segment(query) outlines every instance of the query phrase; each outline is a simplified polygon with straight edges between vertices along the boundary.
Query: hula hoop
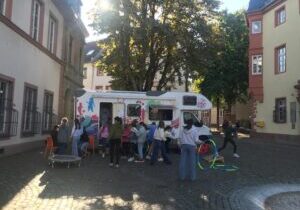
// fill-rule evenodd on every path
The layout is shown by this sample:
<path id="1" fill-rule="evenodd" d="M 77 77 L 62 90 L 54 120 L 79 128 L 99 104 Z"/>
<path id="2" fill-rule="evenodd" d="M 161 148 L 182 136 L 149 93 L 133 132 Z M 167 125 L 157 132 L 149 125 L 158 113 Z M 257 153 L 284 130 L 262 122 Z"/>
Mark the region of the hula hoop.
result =
<path id="1" fill-rule="evenodd" d="M 198 160 L 197 162 L 198 166 L 201 170 L 210 169 L 208 168 L 213 168 L 213 166 L 214 166 L 218 156 L 217 147 L 214 141 L 210 139 L 208 141 L 207 139 L 204 143 L 199 146 L 198 150 L 197 154 L 198 152 L 197 158 L 198 156 Z M 211 143 L 211 144 L 213 147 L 213 159 L 211 163 L 208 167 L 204 167 L 201 163 L 199 158 L 204 159 L 200 156 L 200 152 L 204 144 L 208 144 L 206 143 Z"/>
<path id="2" fill-rule="evenodd" d="M 239 169 L 237 166 L 233 165 L 220 164 L 216 164 L 217 158 L 218 158 L 218 154 L 217 147 L 215 143 L 212 139 L 208 139 L 210 140 L 203 141 L 205 142 L 199 146 L 197 153 L 197 163 L 198 167 L 202 170 L 206 170 L 210 169 L 226 171 L 227 172 L 231 172 L 235 171 Z M 210 165 L 208 167 L 204 167 L 201 163 L 201 160 L 204 160 L 203 156 L 202 158 L 200 152 L 203 146 L 203 145 L 208 144 L 208 143 L 212 145 L 212 154 L 213 158 Z"/>
<path id="3" fill-rule="evenodd" d="M 229 172 L 231 172 L 235 171 L 239 169 L 237 166 L 233 165 L 217 164 L 216 163 L 213 167 L 213 169 L 217 170 L 221 170 Z"/>

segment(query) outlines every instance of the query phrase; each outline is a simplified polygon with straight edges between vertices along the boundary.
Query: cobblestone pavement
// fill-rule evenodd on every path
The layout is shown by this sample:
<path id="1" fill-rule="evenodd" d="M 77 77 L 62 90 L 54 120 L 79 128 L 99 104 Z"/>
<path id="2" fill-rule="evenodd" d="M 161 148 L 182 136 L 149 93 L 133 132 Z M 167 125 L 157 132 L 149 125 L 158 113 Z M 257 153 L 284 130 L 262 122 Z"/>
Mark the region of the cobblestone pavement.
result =
<path id="1" fill-rule="evenodd" d="M 144 209 L 162 210 L 185 209 L 189 210 L 196 209 L 218 209 L 234 210 L 239 209 L 243 210 L 262 209 L 274 210 L 280 209 L 285 210 L 300 209 L 299 199 L 300 185 L 300 167 L 299 163 L 300 146 L 273 144 L 257 140 L 243 139 L 238 141 L 239 151 L 241 158 L 237 159 L 232 158 L 232 149 L 229 144 L 223 155 L 227 164 L 233 164 L 239 167 L 239 171 L 229 172 L 215 170 L 203 171 L 198 171 L 198 178 L 196 182 L 179 182 L 177 176 L 179 155 L 170 155 L 173 163 L 170 167 L 159 162 L 154 166 L 150 166 L 148 162 L 144 163 L 128 163 L 122 159 L 120 169 L 110 168 L 108 164 L 108 158 L 102 159 L 98 154 L 82 161 L 81 167 L 74 166 L 68 169 L 62 165 L 53 169 L 48 166 L 40 151 L 32 151 L 0 159 L 0 208 L 5 210 L 36 209 L 64 209 Z"/>

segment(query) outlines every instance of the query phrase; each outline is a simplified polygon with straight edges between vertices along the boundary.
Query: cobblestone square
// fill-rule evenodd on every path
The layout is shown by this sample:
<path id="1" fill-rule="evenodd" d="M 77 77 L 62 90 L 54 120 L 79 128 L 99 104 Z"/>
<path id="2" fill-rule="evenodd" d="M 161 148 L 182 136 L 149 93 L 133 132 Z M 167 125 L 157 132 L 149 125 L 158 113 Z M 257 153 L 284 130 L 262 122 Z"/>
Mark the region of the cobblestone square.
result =
<path id="1" fill-rule="evenodd" d="M 189 210 L 194 209 L 225 209 L 240 210 L 272 209 L 293 210 L 300 209 L 299 203 L 300 181 L 300 168 L 299 163 L 300 145 L 279 144 L 256 139 L 240 139 L 238 143 L 238 153 L 242 156 L 238 159 L 233 159 L 231 144 L 223 153 L 226 163 L 238 166 L 240 170 L 233 172 L 227 172 L 218 170 L 198 171 L 196 182 L 180 182 L 177 178 L 179 155 L 171 154 L 173 164 L 169 166 L 159 163 L 151 167 L 148 162 L 142 163 L 129 163 L 123 159 L 119 169 L 108 167 L 108 158 L 103 159 L 97 154 L 83 160 L 80 169 L 76 166 L 69 168 L 62 166 L 51 168 L 42 154 L 42 149 L 28 152 L 0 159 L 0 208 L 5 210 L 20 209 L 61 209 L 65 210 L 72 209 L 149 209 L 158 210 L 185 209 Z M 221 140 L 216 140 L 220 144 Z"/>

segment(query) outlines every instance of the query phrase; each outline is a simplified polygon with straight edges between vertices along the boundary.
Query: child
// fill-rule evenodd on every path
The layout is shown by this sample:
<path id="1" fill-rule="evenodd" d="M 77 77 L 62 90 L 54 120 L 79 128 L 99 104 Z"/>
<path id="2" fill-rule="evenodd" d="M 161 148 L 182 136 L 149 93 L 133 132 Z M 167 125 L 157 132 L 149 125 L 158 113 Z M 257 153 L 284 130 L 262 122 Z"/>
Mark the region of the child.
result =
<path id="1" fill-rule="evenodd" d="M 234 148 L 233 153 L 234 151 L 233 157 L 237 158 L 241 157 L 236 153 L 237 151 L 237 146 L 234 140 L 233 141 L 233 136 L 234 130 L 231 124 L 226 120 L 225 120 L 222 127 L 223 127 L 224 137 L 224 142 L 222 147 L 218 149 L 218 153 L 219 152 L 226 148 L 228 142 L 230 142 L 233 146 Z"/>
<path id="2" fill-rule="evenodd" d="M 130 137 L 131 129 L 130 125 L 126 124 L 124 127 L 123 133 L 121 138 L 122 150 L 122 154 L 128 158 L 129 158 L 130 148 Z"/>
<path id="3" fill-rule="evenodd" d="M 106 158 L 105 157 L 107 142 L 109 135 L 109 126 L 106 124 L 105 123 L 102 127 L 100 123 L 99 133 L 98 134 L 99 142 L 99 146 L 102 153 L 102 158 Z"/>

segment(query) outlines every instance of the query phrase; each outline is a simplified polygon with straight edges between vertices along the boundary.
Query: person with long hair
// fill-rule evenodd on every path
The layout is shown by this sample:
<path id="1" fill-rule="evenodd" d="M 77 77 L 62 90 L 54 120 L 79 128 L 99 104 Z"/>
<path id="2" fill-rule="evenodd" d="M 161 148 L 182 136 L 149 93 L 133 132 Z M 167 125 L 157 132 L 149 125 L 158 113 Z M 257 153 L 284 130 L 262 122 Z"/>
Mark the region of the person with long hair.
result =
<path id="1" fill-rule="evenodd" d="M 74 125 L 72 129 L 71 135 L 72 143 L 72 155 L 77 156 L 78 156 L 78 146 L 80 142 L 80 137 L 83 132 L 83 130 L 78 119 L 75 119 L 74 121 Z"/>
<path id="2" fill-rule="evenodd" d="M 157 129 L 155 130 L 154 137 L 153 146 L 153 150 L 151 158 L 150 165 L 154 165 L 157 160 L 159 151 L 161 151 L 161 153 L 163 160 L 165 164 L 171 164 L 171 162 L 167 156 L 166 153 L 164 141 L 166 141 L 164 121 L 159 121 L 159 125 Z"/>
<path id="3" fill-rule="evenodd" d="M 196 180 L 196 153 L 197 143 L 202 143 L 199 139 L 198 132 L 193 125 L 193 121 L 194 120 L 191 119 L 187 120 L 187 124 L 181 132 L 180 135 L 179 139 L 181 151 L 179 167 L 179 176 L 180 180 L 183 180 L 188 179 L 192 181 Z"/>

